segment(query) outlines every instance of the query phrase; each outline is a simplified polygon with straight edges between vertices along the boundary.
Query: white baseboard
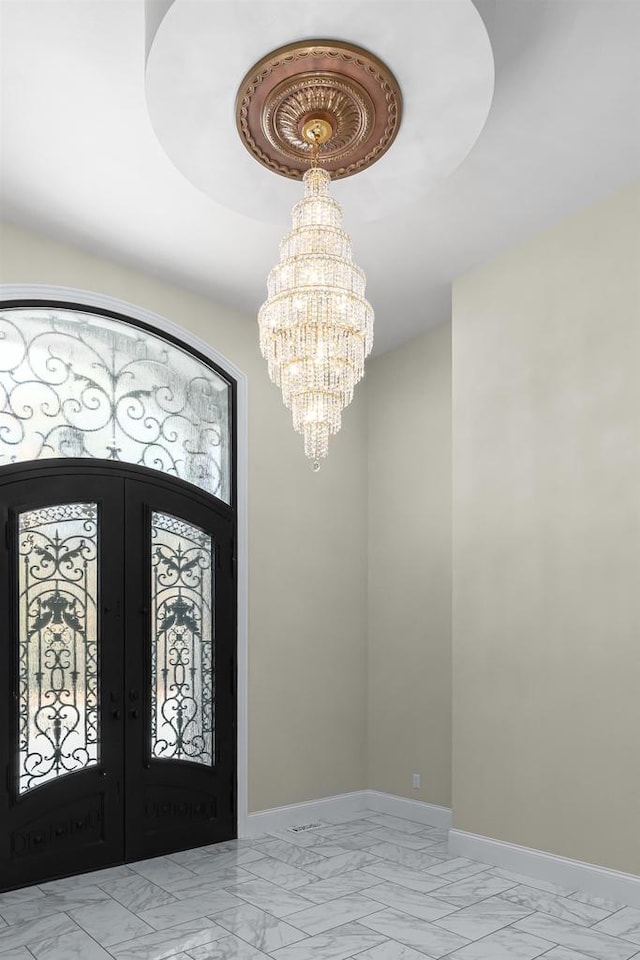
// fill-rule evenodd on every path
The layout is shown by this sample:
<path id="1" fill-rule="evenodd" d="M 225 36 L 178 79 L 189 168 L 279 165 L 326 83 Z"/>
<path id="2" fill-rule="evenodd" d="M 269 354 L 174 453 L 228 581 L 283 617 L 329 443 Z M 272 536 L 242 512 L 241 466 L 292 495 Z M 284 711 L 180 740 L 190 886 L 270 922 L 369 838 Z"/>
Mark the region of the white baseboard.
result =
<path id="1" fill-rule="evenodd" d="M 369 809 L 432 826 L 450 829 L 452 821 L 452 812 L 450 808 L 410 799 L 374 790 L 366 790 L 366 805 Z"/>
<path id="2" fill-rule="evenodd" d="M 364 790 L 268 809 L 249 814 L 241 836 L 250 837 L 324 819 L 338 822 L 366 809 L 449 830 L 449 849 L 452 854 L 480 861 L 553 883 L 573 891 L 580 891 L 640 909 L 640 876 L 625 873 L 451 828 L 452 813 L 449 808 L 373 790 Z"/>
<path id="3" fill-rule="evenodd" d="M 579 890 L 588 894 L 634 907 L 640 909 L 640 876 L 625 873 L 591 864 L 566 858 L 541 851 L 451 828 L 449 832 L 449 849 L 452 854 L 481 861 L 559 885 L 573 891 Z"/>
<path id="4" fill-rule="evenodd" d="M 304 824 L 316 820 L 330 819 L 336 821 L 343 817 L 347 818 L 361 810 L 367 809 L 400 817 L 429 825 L 441 827 L 448 829 L 451 824 L 451 810 L 446 808 L 420 801 L 412 800 L 373 790 L 363 790 L 340 795 L 268 809 L 249 814 L 241 836 L 249 837 Z"/>
<path id="5" fill-rule="evenodd" d="M 367 807 L 364 798 L 366 791 L 355 792 L 258 811 L 248 815 L 244 835 L 248 837 L 300 825 L 327 817 L 336 818 L 347 816 Z"/>

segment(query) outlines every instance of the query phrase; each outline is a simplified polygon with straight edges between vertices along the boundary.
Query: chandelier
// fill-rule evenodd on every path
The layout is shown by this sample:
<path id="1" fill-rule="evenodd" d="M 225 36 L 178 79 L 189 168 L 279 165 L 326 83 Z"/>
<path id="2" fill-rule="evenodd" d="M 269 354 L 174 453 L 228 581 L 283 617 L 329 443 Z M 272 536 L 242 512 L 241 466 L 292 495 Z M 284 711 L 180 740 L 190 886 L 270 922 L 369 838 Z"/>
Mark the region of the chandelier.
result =
<path id="1" fill-rule="evenodd" d="M 352 401 L 355 386 L 364 374 L 364 360 L 372 349 L 374 313 L 365 296 L 365 275 L 351 260 L 351 240 L 340 227 L 342 216 L 340 205 L 329 194 L 330 173 L 314 166 L 304 174 L 305 195 L 293 209 L 293 229 L 281 243 L 281 263 L 271 271 L 268 280 L 268 298 L 259 311 L 260 348 L 267 362 L 270 379 L 282 389 L 283 401 L 292 412 L 294 428 L 304 436 L 305 453 L 316 463 L 328 453 L 329 436 L 340 430 L 342 410 Z"/>
<path id="2" fill-rule="evenodd" d="M 327 456 L 330 436 L 340 430 L 342 412 L 353 398 L 355 386 L 364 375 L 364 362 L 373 347 L 374 311 L 365 297 L 366 277 L 353 261 L 350 236 L 342 229 L 342 208 L 329 192 L 331 179 L 344 178 L 366 169 L 386 151 L 397 134 L 401 109 L 400 91 L 393 75 L 381 61 L 363 49 L 335 41 L 309 41 L 280 48 L 261 60 L 245 76 L 236 98 L 236 120 L 243 143 L 256 159 L 277 174 L 304 181 L 305 193 L 292 210 L 292 229 L 280 243 L 280 261 L 268 275 L 268 297 L 258 313 L 260 345 L 272 381 L 281 389 L 284 403 L 292 413 L 294 429 L 303 435 L 305 452 L 318 470 L 320 460 Z"/>

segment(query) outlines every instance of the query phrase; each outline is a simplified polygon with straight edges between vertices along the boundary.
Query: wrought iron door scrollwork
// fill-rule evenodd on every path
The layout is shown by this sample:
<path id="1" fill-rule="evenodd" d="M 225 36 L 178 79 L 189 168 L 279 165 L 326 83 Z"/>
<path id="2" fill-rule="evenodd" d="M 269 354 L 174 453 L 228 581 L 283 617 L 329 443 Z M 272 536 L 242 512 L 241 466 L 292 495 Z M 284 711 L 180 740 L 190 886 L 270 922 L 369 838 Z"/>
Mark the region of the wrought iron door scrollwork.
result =
<path id="1" fill-rule="evenodd" d="M 151 754 L 156 759 L 186 760 L 209 765 L 213 763 L 214 746 L 213 653 L 213 581 L 211 537 L 199 528 L 168 514 L 152 513 L 152 655 Z"/>
<path id="2" fill-rule="evenodd" d="M 97 763 L 99 759 L 97 573 L 98 519 L 96 503 L 75 503 L 20 513 L 18 535 L 19 561 L 19 659 L 18 663 L 19 737 L 19 792 L 23 793 L 43 783 Z"/>
<path id="3" fill-rule="evenodd" d="M 163 338 L 122 321 L 73 310 L 20 307 L 0 312 L 0 464 L 51 457 L 80 457 L 119 460 L 153 468 L 188 481 L 229 503 L 230 495 L 230 444 L 229 383 L 198 359 Z"/>

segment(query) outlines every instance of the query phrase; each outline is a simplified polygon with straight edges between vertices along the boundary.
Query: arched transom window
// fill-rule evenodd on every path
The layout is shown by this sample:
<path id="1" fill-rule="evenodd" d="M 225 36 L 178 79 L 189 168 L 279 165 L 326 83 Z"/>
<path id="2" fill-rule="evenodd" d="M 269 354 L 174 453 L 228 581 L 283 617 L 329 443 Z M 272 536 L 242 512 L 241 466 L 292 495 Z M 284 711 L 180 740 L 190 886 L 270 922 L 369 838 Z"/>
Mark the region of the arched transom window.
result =
<path id="1" fill-rule="evenodd" d="M 231 496 L 231 383 L 204 361 L 159 334 L 120 319 L 75 308 L 19 306 L 0 310 L 0 465 L 43 458 L 72 457 L 119 460 L 149 467 L 191 482 L 228 503 Z"/>

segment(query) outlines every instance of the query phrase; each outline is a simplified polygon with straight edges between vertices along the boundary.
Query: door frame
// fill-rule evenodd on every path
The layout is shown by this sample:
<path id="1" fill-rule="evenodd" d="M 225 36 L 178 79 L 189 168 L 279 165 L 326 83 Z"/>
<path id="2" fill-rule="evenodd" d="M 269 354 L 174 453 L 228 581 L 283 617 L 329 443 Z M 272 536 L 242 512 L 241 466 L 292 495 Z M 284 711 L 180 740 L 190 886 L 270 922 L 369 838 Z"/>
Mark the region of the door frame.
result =
<path id="1" fill-rule="evenodd" d="M 248 523 L 248 389 L 247 376 L 243 371 L 211 345 L 193 333 L 160 315 L 124 300 L 82 289 L 42 284 L 4 284 L 0 285 L 0 306 L 8 306 L 7 301 L 28 301 L 80 310 L 83 306 L 118 314 L 123 321 L 130 319 L 168 336 L 188 351 L 198 353 L 236 381 L 236 458 L 237 576 L 237 826 L 238 837 L 247 836 L 248 828 Z M 100 463 L 88 458 L 87 463 Z"/>

